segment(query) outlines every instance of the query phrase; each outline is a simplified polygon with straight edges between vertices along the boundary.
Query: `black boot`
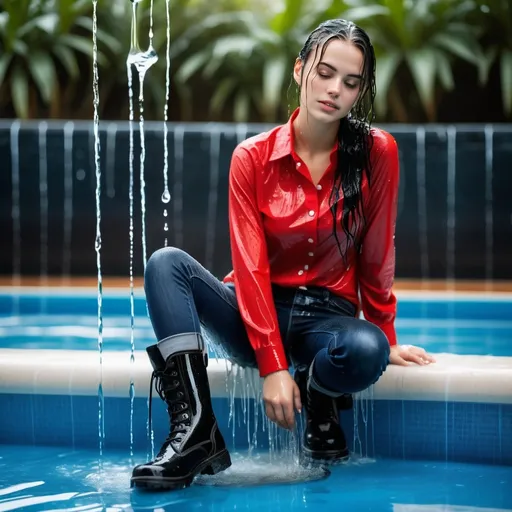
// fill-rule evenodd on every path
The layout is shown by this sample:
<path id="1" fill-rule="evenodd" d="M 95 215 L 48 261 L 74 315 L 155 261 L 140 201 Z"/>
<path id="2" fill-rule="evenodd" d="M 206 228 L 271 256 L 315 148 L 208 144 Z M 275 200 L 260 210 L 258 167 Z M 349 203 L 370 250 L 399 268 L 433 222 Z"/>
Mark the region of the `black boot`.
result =
<path id="1" fill-rule="evenodd" d="M 315 383 L 311 374 L 312 365 L 308 368 L 298 368 L 295 372 L 294 377 L 300 391 L 302 403 L 306 413 L 306 423 L 304 435 L 303 457 L 306 464 L 335 464 L 345 461 L 350 457 L 345 436 L 339 421 L 339 411 L 352 408 L 353 403 L 351 395 L 345 394 L 338 396 L 330 396 Z"/>
<path id="2" fill-rule="evenodd" d="M 150 396 L 150 408 L 153 380 L 156 380 L 156 389 L 162 399 L 166 402 L 171 426 L 170 433 L 153 461 L 135 467 L 132 474 L 131 486 L 135 486 L 168 489 L 179 489 L 189 486 L 198 473 L 212 475 L 228 468 L 231 464 L 230 456 L 218 427 L 212 407 L 207 371 L 207 356 L 204 352 L 204 342 L 200 333 L 188 333 L 173 336 L 147 348 L 148 355 L 154 370 L 151 381 Z"/>

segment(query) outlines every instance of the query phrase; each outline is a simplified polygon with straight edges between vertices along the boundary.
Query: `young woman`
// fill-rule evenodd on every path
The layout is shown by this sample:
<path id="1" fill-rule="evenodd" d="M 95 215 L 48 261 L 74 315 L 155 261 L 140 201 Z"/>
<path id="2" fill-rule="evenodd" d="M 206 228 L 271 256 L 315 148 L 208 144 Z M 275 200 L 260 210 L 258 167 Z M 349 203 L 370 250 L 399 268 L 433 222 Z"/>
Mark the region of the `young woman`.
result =
<path id="1" fill-rule="evenodd" d="M 158 342 L 147 349 L 153 368 L 159 394 L 168 406 L 172 429 L 155 460 L 133 468 L 132 485 L 173 489 L 188 486 L 198 473 L 214 474 L 231 466 L 230 458 L 212 410 L 201 326 L 223 345 L 234 363 L 258 368 L 263 381 L 263 397 L 267 416 L 283 428 L 294 429 L 296 413 L 304 404 L 307 420 L 303 451 L 308 460 L 336 463 L 349 455 L 339 420 L 339 409 L 351 407 L 351 394 L 365 389 L 377 381 L 388 364 L 428 364 L 434 360 L 422 348 L 398 346 L 394 326 L 396 300 L 392 290 L 395 266 L 394 240 L 399 173 L 396 141 L 387 132 L 371 127 L 375 89 L 375 55 L 368 37 L 362 29 L 343 19 L 323 22 L 308 38 L 295 63 L 292 76 L 300 89 L 300 104 L 287 123 L 242 142 L 233 152 L 229 181 L 229 216 L 233 271 L 220 282 L 188 254 L 176 248 L 160 249 L 151 256 L 145 272 L 145 288 L 149 312 Z M 362 309 L 365 320 L 358 318 Z"/>

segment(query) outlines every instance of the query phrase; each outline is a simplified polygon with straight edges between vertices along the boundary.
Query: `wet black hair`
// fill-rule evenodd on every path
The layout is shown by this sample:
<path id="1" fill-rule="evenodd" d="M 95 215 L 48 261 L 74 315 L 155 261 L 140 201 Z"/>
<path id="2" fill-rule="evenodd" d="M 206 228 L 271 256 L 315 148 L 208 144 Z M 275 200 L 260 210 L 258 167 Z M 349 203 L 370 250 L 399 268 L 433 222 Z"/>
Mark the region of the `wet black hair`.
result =
<path id="1" fill-rule="evenodd" d="M 338 164 L 335 174 L 333 187 L 330 198 L 331 210 L 334 219 L 333 231 L 342 257 L 347 264 L 346 258 L 351 242 L 359 252 L 364 232 L 365 220 L 361 188 L 363 172 L 365 172 L 369 183 L 371 174 L 370 161 L 370 154 L 373 141 L 370 128 L 374 119 L 375 77 L 376 62 L 374 49 L 366 32 L 354 23 L 343 19 L 333 19 L 321 23 L 309 36 L 299 54 L 299 58 L 302 62 L 301 84 L 306 83 L 303 79 L 305 65 L 313 49 L 315 60 L 320 50 L 320 62 L 329 42 L 334 39 L 349 41 L 361 51 L 364 58 L 361 84 L 359 94 L 355 103 L 349 114 L 341 120 L 338 133 Z M 337 233 L 336 218 L 341 188 L 344 198 L 341 225 L 347 238 L 346 248 L 341 246 Z M 300 86 L 297 91 L 300 99 Z"/>

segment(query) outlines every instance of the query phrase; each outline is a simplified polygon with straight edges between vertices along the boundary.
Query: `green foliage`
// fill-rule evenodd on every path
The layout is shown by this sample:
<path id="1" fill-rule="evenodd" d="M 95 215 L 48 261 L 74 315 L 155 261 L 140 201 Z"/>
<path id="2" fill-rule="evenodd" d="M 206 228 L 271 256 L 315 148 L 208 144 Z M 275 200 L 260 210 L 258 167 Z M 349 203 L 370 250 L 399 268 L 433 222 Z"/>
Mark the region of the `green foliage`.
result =
<path id="1" fill-rule="evenodd" d="M 59 94 L 60 86 L 59 75 L 65 75 L 68 83 L 80 80 L 80 54 L 90 61 L 92 54 L 92 35 L 91 3 L 87 0 L 39 0 L 3 0 L 0 7 L 0 88 L 4 101 L 11 101 L 18 117 L 23 118 L 32 117 L 36 111 L 39 100 L 45 105 L 56 106 L 60 99 Z M 116 39 L 100 29 L 97 35 L 99 43 L 110 48 L 115 53 L 121 48 Z M 105 56 L 101 50 L 98 57 L 101 64 L 106 62 Z"/>
<path id="2" fill-rule="evenodd" d="M 473 69 L 482 92 L 489 87 L 500 90 L 503 110 L 512 117 L 512 8 L 509 0 L 262 0 L 144 0 L 137 5 L 139 40 L 142 48 L 147 48 L 151 9 L 153 5 L 153 44 L 159 57 L 157 64 L 149 70 L 144 83 L 145 113 L 147 118 L 161 119 L 165 100 L 167 36 L 166 29 L 166 5 L 170 8 L 171 110 L 175 118 L 201 120 L 213 119 L 276 122 L 284 120 L 294 106 L 296 87 L 292 77 L 293 64 L 309 32 L 323 20 L 339 17 L 351 19 L 368 31 L 377 51 L 377 94 L 376 107 L 379 120 L 410 121 L 437 121 L 440 101 L 455 88 L 460 69 Z M 44 116 L 90 117 L 92 48 L 92 0 L 0 0 L 0 105 L 22 118 Z M 100 66 L 100 115 L 126 119 L 127 95 L 126 59 L 131 43 L 132 3 L 128 0 L 98 0 L 98 62 Z"/>
<path id="3" fill-rule="evenodd" d="M 493 65 L 497 63 L 500 69 L 502 100 L 507 115 L 512 116 L 512 3 L 508 0 L 478 0 L 478 10 L 473 11 L 472 24 L 483 26 L 483 35 L 482 40 L 484 51 L 484 56 L 479 63 L 479 74 L 481 85 L 487 84 L 489 78 L 489 72 Z"/>
<path id="4" fill-rule="evenodd" d="M 411 99 L 409 91 L 402 86 L 404 69 L 410 74 L 418 97 L 429 121 L 436 121 L 437 101 L 443 91 L 449 91 L 454 88 L 453 65 L 457 60 L 464 60 L 477 67 L 483 56 L 478 41 L 478 29 L 466 22 L 467 16 L 476 9 L 476 2 L 472 0 L 422 0 L 421 2 L 410 0 L 353 1 L 357 6 L 344 12 L 344 16 L 362 25 L 368 32 L 376 49 L 377 61 L 377 94 L 376 105 L 380 115 L 386 115 L 388 104 L 395 108 L 395 117 L 408 122 L 407 113 Z"/>

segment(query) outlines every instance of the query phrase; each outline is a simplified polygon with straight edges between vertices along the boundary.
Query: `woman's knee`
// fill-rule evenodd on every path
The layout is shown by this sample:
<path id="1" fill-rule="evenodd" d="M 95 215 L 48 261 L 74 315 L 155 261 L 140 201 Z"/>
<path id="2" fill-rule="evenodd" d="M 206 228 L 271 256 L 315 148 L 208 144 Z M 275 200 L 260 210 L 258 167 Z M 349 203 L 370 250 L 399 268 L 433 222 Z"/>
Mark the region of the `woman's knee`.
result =
<path id="1" fill-rule="evenodd" d="M 376 382 L 385 369 L 389 361 L 390 346 L 387 338 L 382 330 L 376 326 L 366 321 L 358 321 L 353 328 L 340 331 L 334 338 L 329 351 L 333 363 L 343 366 L 343 373 L 358 382 L 357 387 L 362 390 Z"/>
<path id="2" fill-rule="evenodd" d="M 375 365 L 380 367 L 387 364 L 389 357 L 390 347 L 386 336 L 382 330 L 375 325 L 365 321 L 361 321 L 357 328 L 350 334 L 347 346 L 349 357 L 352 363 L 360 365 L 370 368 Z"/>
<path id="3" fill-rule="evenodd" d="M 170 274 L 172 270 L 187 262 L 191 257 L 183 250 L 173 247 L 165 247 L 157 250 L 151 255 L 147 262 L 144 274 L 145 274 L 145 282 L 149 281 L 162 279 Z"/>

